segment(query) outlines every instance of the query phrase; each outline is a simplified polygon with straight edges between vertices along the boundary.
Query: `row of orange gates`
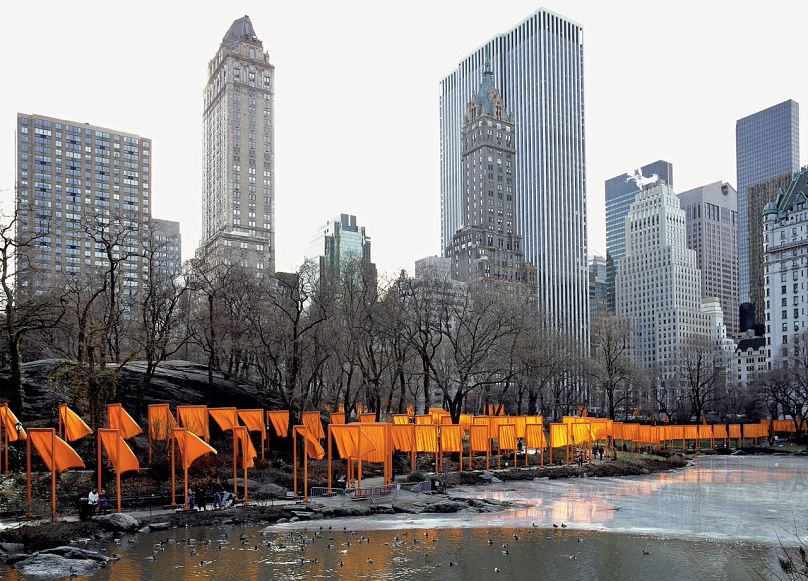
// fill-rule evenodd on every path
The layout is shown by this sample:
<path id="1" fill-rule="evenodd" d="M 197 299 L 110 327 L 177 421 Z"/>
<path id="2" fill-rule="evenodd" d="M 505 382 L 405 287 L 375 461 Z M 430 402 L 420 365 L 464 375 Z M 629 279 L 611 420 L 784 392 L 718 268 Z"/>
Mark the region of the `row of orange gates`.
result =
<path id="1" fill-rule="evenodd" d="M 416 415 L 410 406 L 407 414 L 394 414 L 389 422 L 376 422 L 376 413 L 359 413 L 359 422 L 347 423 L 344 411 L 331 413 L 327 436 L 328 490 L 332 490 L 332 463 L 336 446 L 339 459 L 346 460 L 346 486 L 361 488 L 363 463 L 382 463 L 385 485 L 393 481 L 392 452 L 409 453 L 412 471 L 416 471 L 416 457 L 418 453 L 435 454 L 435 472 L 441 471 L 444 453 L 459 454 L 459 469 L 463 471 L 464 451 L 470 470 L 477 455 L 485 454 L 485 464 L 488 469 L 496 440 L 497 466 L 501 466 L 503 453 L 511 454 L 516 467 L 518 448 L 525 449 L 525 466 L 529 466 L 529 450 L 538 452 L 543 466 L 545 449 L 549 448 L 551 463 L 554 449 L 564 448 L 565 463 L 573 462 L 573 451 L 577 448 L 590 459 L 593 444 L 600 441 L 613 448 L 616 442 L 659 448 L 694 442 L 697 447 L 703 442 L 755 440 L 774 434 L 796 431 L 792 420 L 765 420 L 756 424 L 642 425 L 597 418 L 570 416 L 549 425 L 549 441 L 546 436 L 543 416 L 505 416 L 501 407 L 486 409 L 492 415 L 461 414 L 457 424 L 452 423 L 450 414 L 441 408 L 431 408 L 429 414 Z M 175 504 L 175 470 L 177 452 L 184 472 L 184 507 L 188 508 L 188 470 L 198 458 L 218 452 L 209 445 L 211 418 L 223 432 L 232 431 L 234 496 L 238 496 L 238 467 L 243 471 L 244 501 L 248 503 L 247 472 L 258 456 L 249 432 L 259 432 L 262 461 L 269 442 L 268 426 L 280 439 L 289 436 L 289 410 L 238 409 L 234 407 L 212 408 L 202 405 L 176 405 L 176 419 L 166 403 L 148 405 L 148 463 L 152 462 L 153 443 L 164 442 L 170 447 L 172 504 Z M 29 514 L 31 510 L 31 451 L 32 445 L 52 475 L 52 519 L 56 514 L 56 475 L 72 468 L 85 468 L 84 462 L 69 444 L 93 433 L 87 424 L 64 403 L 59 406 L 59 428 L 24 428 L 5 403 L 0 405 L 0 446 L 4 448 L 5 470 L 8 474 L 8 442 L 27 440 L 27 487 Z M 107 427 L 97 429 L 97 460 L 100 468 L 104 451 L 116 475 L 118 512 L 121 508 L 120 474 L 140 469 L 139 461 L 126 441 L 144 432 L 119 403 L 107 406 Z M 298 475 L 297 438 L 304 442 L 303 472 L 303 496 L 308 499 L 308 459 L 321 460 L 327 455 L 321 441 L 327 437 L 319 411 L 301 413 L 301 424 L 292 427 L 294 470 L 293 495 L 297 497 Z M 102 486 L 101 473 L 98 469 L 98 489 Z"/>

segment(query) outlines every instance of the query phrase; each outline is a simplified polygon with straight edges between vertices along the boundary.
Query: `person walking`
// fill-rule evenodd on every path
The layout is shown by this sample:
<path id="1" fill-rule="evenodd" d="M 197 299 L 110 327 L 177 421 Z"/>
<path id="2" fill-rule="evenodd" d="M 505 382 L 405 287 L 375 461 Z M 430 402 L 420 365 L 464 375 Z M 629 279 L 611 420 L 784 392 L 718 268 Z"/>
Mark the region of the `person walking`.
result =
<path id="1" fill-rule="evenodd" d="M 201 510 L 206 511 L 206 506 L 207 502 L 204 487 L 200 486 L 197 491 L 196 496 L 196 501 L 198 506 Z"/>
<path id="2" fill-rule="evenodd" d="M 98 509 L 99 495 L 96 489 L 94 487 L 88 495 L 88 506 L 91 512 L 96 512 Z"/>

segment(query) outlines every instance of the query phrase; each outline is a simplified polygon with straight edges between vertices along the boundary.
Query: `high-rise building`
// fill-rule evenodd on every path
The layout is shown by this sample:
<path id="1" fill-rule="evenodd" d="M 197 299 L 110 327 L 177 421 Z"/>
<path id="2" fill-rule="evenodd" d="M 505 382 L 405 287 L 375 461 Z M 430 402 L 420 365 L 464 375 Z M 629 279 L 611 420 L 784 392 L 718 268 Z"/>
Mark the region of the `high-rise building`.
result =
<path id="1" fill-rule="evenodd" d="M 676 390 L 682 388 L 677 383 L 677 376 L 686 350 L 692 348 L 694 340 L 710 341 L 712 333 L 709 327 L 710 319 L 702 309 L 700 272 L 694 251 L 687 248 L 685 215 L 672 188 L 662 182 L 645 186 L 635 199 L 626 218 L 626 246 L 616 278 L 617 315 L 628 320 L 632 330 L 631 354 L 634 362 L 653 374 L 657 382 L 668 387 L 669 404 L 677 399 Z"/>
<path id="2" fill-rule="evenodd" d="M 540 9 L 509 31 L 496 36 L 460 62 L 457 69 L 443 79 L 440 86 L 441 197 L 441 252 L 444 257 L 453 237 L 465 224 L 463 218 L 468 196 L 463 187 L 465 175 L 463 137 L 460 132 L 468 101 L 477 92 L 486 61 L 492 63 L 494 74 L 492 84 L 497 86 L 519 129 L 512 139 L 520 160 L 514 174 L 515 206 L 519 208 L 518 230 L 523 237 L 525 260 L 537 267 L 538 306 L 551 323 L 571 334 L 584 349 L 588 341 L 588 297 L 583 68 L 583 31 L 580 25 L 545 9 Z"/>
<path id="3" fill-rule="evenodd" d="M 805 334 L 808 327 L 808 271 L 805 266 L 808 253 L 808 167 L 804 167 L 794 178 L 786 190 L 778 190 L 775 201 L 768 203 L 764 209 L 764 262 L 766 341 L 770 367 L 779 366 L 789 355 L 791 345 L 805 342 Z"/>
<path id="4" fill-rule="evenodd" d="M 598 317 L 606 316 L 609 312 L 608 310 L 607 289 L 607 276 L 606 259 L 598 255 L 593 255 L 589 260 L 589 280 L 590 324 L 590 332 Z"/>
<path id="5" fill-rule="evenodd" d="M 753 260 L 750 255 L 755 247 L 762 248 L 762 244 L 753 240 L 753 233 L 762 231 L 763 223 L 760 208 L 772 199 L 764 200 L 757 209 L 748 191 L 751 187 L 786 174 L 790 175 L 799 170 L 799 104 L 792 100 L 788 100 L 779 104 L 740 119 L 736 123 L 736 153 L 738 213 L 739 285 L 739 302 L 743 303 L 752 302 L 751 289 L 754 281 L 763 277 L 762 264 Z M 762 304 L 756 304 L 757 317 L 763 313 Z"/>
<path id="6" fill-rule="evenodd" d="M 363 270 L 369 280 L 375 280 L 376 274 L 376 267 L 371 258 L 371 239 L 366 234 L 365 227 L 357 225 L 356 215 L 341 214 L 320 227 L 317 234 L 312 240 L 305 258 L 313 261 L 316 272 L 315 277 L 322 283 L 327 281 L 338 283 L 346 273 L 346 269 L 356 267 Z"/>
<path id="7" fill-rule="evenodd" d="M 132 296 L 142 287 L 142 241 L 147 239 L 151 217 L 151 140 L 134 134 L 77 122 L 43 116 L 17 113 L 17 181 L 16 204 L 19 215 L 16 234 L 18 241 L 39 233 L 35 246 L 27 248 L 19 259 L 27 260 L 31 268 L 19 282 L 21 289 L 33 292 L 50 288 L 64 288 L 64 276 L 87 276 L 106 265 L 105 242 L 116 256 L 132 255 L 122 263 L 121 294 Z"/>
<path id="8" fill-rule="evenodd" d="M 697 263 L 701 272 L 702 287 L 701 296 L 719 298 L 727 333 L 731 338 L 738 334 L 738 279 L 737 256 L 737 192 L 729 183 L 719 181 L 684 192 L 679 194 L 680 204 L 686 215 L 687 246 L 696 252 Z"/>
<path id="9" fill-rule="evenodd" d="M 452 263 L 451 259 L 445 257 L 435 256 L 431 256 L 416 260 L 415 264 L 414 275 L 415 278 L 433 278 L 439 280 L 447 280 L 451 279 Z"/>
<path id="10" fill-rule="evenodd" d="M 208 66 L 208 81 L 204 91 L 203 131 L 204 136 L 203 187 L 203 228 L 201 246 L 196 254 L 213 260 L 239 264 L 259 272 L 275 272 L 274 222 L 274 69 L 247 15 L 233 22 L 225 35 L 216 54 Z"/>
<path id="11" fill-rule="evenodd" d="M 515 126 L 500 93 L 493 82 L 493 72 L 487 68 L 482 74 L 482 81 L 476 94 L 469 100 L 462 128 L 462 165 L 464 170 L 463 189 L 466 193 L 466 202 L 462 210 L 462 227 L 455 233 L 446 249 L 446 257 L 452 259 L 452 277 L 458 281 L 471 282 L 492 279 L 524 284 L 534 287 L 536 283 L 536 269 L 524 260 L 523 239 L 518 230 L 518 205 L 514 192 L 514 178 L 518 167 L 516 151 L 514 147 Z"/>
<path id="12" fill-rule="evenodd" d="M 749 221 L 755 223 L 759 226 L 750 228 L 747 233 L 747 256 L 749 269 L 748 302 L 742 303 L 748 311 L 754 314 L 750 325 L 740 327 L 741 332 L 755 328 L 760 329 L 764 324 L 765 305 L 764 260 L 764 237 L 761 219 L 754 218 Z M 778 190 L 787 190 L 793 178 L 793 173 L 789 172 L 784 174 L 751 186 L 747 190 L 747 212 L 750 217 L 763 216 L 765 205 L 775 200 Z"/>
<path id="13" fill-rule="evenodd" d="M 619 266 L 620 259 L 625 255 L 625 221 L 632 203 L 641 189 L 628 174 L 628 172 L 609 179 L 605 181 L 606 244 L 607 294 L 607 301 L 610 312 L 614 313 L 616 308 L 615 295 L 615 279 Z M 671 163 L 660 160 L 638 168 L 642 175 L 648 177 L 656 176 L 670 187 L 674 187 L 673 178 L 673 167 Z"/>
<path id="14" fill-rule="evenodd" d="M 180 222 L 158 219 L 153 219 L 151 232 L 157 265 L 167 277 L 172 278 L 180 274 L 182 269 L 181 252 L 181 241 Z"/>

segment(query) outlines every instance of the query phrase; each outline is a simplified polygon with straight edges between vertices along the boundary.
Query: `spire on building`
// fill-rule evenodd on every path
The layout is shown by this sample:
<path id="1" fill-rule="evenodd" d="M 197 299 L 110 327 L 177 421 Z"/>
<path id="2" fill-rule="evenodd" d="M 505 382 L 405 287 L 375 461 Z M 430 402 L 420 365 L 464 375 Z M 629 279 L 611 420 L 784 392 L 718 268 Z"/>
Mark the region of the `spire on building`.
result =
<path id="1" fill-rule="evenodd" d="M 228 46 L 236 45 L 240 42 L 260 43 L 257 37 L 249 16 L 246 15 L 234 21 L 224 37 L 222 43 Z"/>

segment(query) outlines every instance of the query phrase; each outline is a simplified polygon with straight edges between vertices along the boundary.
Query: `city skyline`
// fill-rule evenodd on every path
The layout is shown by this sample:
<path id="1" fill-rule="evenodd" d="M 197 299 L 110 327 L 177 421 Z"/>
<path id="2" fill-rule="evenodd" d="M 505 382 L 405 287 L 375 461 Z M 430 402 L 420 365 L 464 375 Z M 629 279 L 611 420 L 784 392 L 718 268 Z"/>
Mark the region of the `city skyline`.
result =
<path id="1" fill-rule="evenodd" d="M 308 234 L 327 216 L 344 211 L 361 215 L 374 239 L 376 261 L 382 274 L 411 269 L 416 258 L 440 253 L 438 117 L 438 82 L 478 46 L 529 17 L 540 5 L 519 1 L 483 18 L 458 3 L 439 6 L 425 23 L 416 10 L 395 15 L 405 30 L 410 22 L 437 38 L 447 25 L 457 32 L 452 43 L 430 43 L 427 56 L 401 30 L 360 30 L 351 16 L 384 19 L 382 10 L 368 11 L 357 5 L 321 8 L 322 19 L 345 21 L 338 34 L 317 23 L 312 35 L 331 51 L 300 50 L 300 40 L 289 25 L 309 16 L 293 7 L 274 12 L 260 5 L 243 6 L 278 71 L 277 97 L 277 270 L 293 269 L 302 261 Z M 666 158 L 676 165 L 679 190 L 718 180 L 734 181 L 734 121 L 786 99 L 806 100 L 779 81 L 791 72 L 792 63 L 774 56 L 797 52 L 797 39 L 777 34 L 776 22 L 797 17 L 808 8 L 776 6 L 762 15 L 703 6 L 697 21 L 692 18 L 692 3 L 655 11 L 654 22 L 662 18 L 669 26 L 655 29 L 653 42 L 642 34 L 612 35 L 615 27 L 652 18 L 638 2 L 609 5 L 548 1 L 541 5 L 583 25 L 588 49 L 585 81 L 589 252 L 606 255 L 601 183 L 640 160 Z M 177 43 L 176 25 L 184 13 L 170 6 L 147 5 L 124 28 L 113 26 L 116 16 L 88 9 L 82 13 L 57 5 L 34 15 L 31 7 L 14 7 L 0 25 L 0 42 L 7 53 L 25 42 L 27 32 L 15 23 L 36 19 L 39 40 L 26 61 L 10 59 L 10 77 L 24 79 L 24 65 L 47 60 L 53 72 L 47 83 L 62 87 L 58 99 L 39 82 L 19 82 L 0 101 L 0 169 L 0 188 L 4 202 L 12 200 L 14 180 L 13 130 L 17 111 L 82 121 L 151 137 L 154 144 L 154 214 L 183 223 L 183 256 L 190 257 L 201 239 L 202 160 L 201 95 L 207 76 L 206 65 L 230 22 L 245 15 L 215 4 L 201 14 L 192 34 Z M 759 82 L 741 93 L 695 94 L 689 87 L 715 77 L 716 66 L 729 79 L 762 60 L 770 64 L 757 72 Z M 355 116 L 386 121 L 360 124 L 349 137 L 349 144 L 365 154 L 366 183 L 354 183 L 338 148 L 342 144 L 337 118 Z M 149 29 L 149 42 L 135 51 L 96 51 L 79 86 L 73 79 L 80 56 L 99 44 L 131 46 L 143 29 Z M 688 64 L 666 75 L 664 91 L 653 91 L 654 99 L 647 99 L 649 88 L 661 82 L 648 73 L 650 63 L 661 60 Z M 88 14 L 95 25 L 93 39 L 69 37 L 62 31 L 80 29 Z M 411 159 L 412 177 L 393 184 L 386 176 L 400 174 L 395 160 Z M 674 47 L 683 25 L 689 26 L 694 47 Z M 733 32 L 732 38 L 709 38 L 709 31 L 718 24 Z M 709 155 L 692 146 L 694 134 L 711 142 Z M 609 95 L 614 79 L 626 79 L 619 99 Z M 182 66 L 158 56 L 168 51 L 182 57 Z M 740 40 L 753 33 L 762 41 L 750 48 Z M 653 109 L 670 112 L 643 125 Z M 304 167 L 317 161 L 317 176 L 306 175 Z M 687 58 L 688 50 L 711 55 L 706 59 Z M 103 105 L 108 91 L 115 95 L 114 106 Z M 405 127 L 402 140 L 393 137 L 395 126 Z M 418 237 L 407 236 L 413 223 L 419 224 Z M 153 78 L 159 86 L 131 80 Z M 343 88 L 323 95 L 322 86 Z M 649 139 L 632 139 L 645 129 Z M 634 50 L 636 42 L 643 42 L 645 51 Z"/>

